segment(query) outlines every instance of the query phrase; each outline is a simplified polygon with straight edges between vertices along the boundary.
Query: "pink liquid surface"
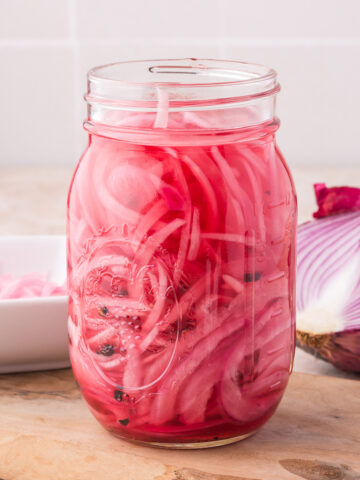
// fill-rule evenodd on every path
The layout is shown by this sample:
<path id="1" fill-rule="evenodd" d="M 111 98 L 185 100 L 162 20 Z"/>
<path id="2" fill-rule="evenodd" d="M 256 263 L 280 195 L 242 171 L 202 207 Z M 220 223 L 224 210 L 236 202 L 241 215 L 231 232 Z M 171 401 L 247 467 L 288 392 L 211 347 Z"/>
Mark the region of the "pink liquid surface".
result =
<path id="1" fill-rule="evenodd" d="M 274 412 L 284 392 L 292 366 L 294 346 L 294 242 L 296 215 L 296 203 L 292 184 L 287 170 L 274 142 L 273 130 L 269 129 L 251 141 L 230 141 L 220 136 L 209 137 L 205 145 L 147 146 L 93 135 L 75 175 L 69 197 L 69 258 L 70 308 L 69 329 L 71 358 L 75 377 L 92 412 L 103 426 L 121 437 L 144 442 L 181 443 L 216 441 L 249 433 L 260 427 Z"/>

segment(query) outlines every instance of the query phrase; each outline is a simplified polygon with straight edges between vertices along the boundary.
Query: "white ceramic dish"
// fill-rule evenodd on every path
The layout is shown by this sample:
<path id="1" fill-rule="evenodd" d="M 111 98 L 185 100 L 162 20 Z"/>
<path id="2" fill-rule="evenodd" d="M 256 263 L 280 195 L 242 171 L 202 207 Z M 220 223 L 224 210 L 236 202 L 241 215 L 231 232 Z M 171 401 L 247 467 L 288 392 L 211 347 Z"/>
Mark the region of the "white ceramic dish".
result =
<path id="1" fill-rule="evenodd" d="M 0 373 L 4 373 L 61 368 L 69 366 L 67 323 L 67 296 L 46 297 L 0 300 Z M 58 284 L 63 284 L 66 278 L 66 245 L 65 236 L 52 236 L 24 236 L 0 237 L 0 274 L 11 274 L 15 276 L 31 273 L 38 273 L 47 275 L 49 280 Z"/>

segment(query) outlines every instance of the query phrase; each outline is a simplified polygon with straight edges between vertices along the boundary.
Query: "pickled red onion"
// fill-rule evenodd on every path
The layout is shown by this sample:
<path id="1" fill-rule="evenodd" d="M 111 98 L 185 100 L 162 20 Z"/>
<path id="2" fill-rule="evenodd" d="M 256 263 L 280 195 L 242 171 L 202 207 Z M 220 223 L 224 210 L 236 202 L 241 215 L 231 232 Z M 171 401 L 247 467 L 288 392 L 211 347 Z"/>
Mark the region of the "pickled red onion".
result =
<path id="1" fill-rule="evenodd" d="M 48 281 L 44 275 L 33 273 L 35 274 L 27 274 L 20 277 L 15 277 L 9 274 L 0 276 L 0 299 L 12 299 L 25 298 L 42 297 L 66 295 L 67 294 L 66 287 L 57 285 L 55 283 Z"/>
<path id="2" fill-rule="evenodd" d="M 197 144 L 195 135 L 193 145 L 161 146 L 147 145 L 147 136 L 141 132 L 141 144 L 133 144 L 94 136 L 75 178 L 74 203 L 70 208 L 70 228 L 75 230 L 76 246 L 70 234 L 70 256 L 73 269 L 73 293 L 78 302 L 84 289 L 86 293 L 80 323 L 81 335 L 77 337 L 71 327 L 71 336 L 77 343 L 72 353 L 74 371 L 93 412 L 107 427 L 116 431 L 126 429 L 134 435 L 143 430 L 161 435 L 163 431 L 186 432 L 203 421 L 209 426 L 221 423 L 238 424 L 260 420 L 278 403 L 286 384 L 293 351 L 291 300 L 288 294 L 291 274 L 289 264 L 292 223 L 288 177 L 275 148 L 268 147 L 272 139 L 252 143 L 209 141 L 209 145 Z M 158 113 L 129 114 L 128 118 L 119 118 L 119 123 L 140 129 L 154 127 L 168 145 L 172 145 L 169 129 L 181 125 L 211 128 L 213 120 L 205 113 L 169 113 L 167 96 L 158 90 Z M 241 375 L 246 376 L 250 363 L 254 374 L 251 379 L 253 390 L 240 380 Z M 131 398 L 131 405 L 118 399 L 125 394 Z M 91 200 L 86 182 L 91 173 Z M 117 423 L 124 418 L 131 420 L 127 426 Z M 109 357 L 102 353 L 104 347 L 111 347 Z M 266 176 L 263 171 L 268 162 L 271 173 Z M 237 400 L 250 411 L 235 406 Z"/>

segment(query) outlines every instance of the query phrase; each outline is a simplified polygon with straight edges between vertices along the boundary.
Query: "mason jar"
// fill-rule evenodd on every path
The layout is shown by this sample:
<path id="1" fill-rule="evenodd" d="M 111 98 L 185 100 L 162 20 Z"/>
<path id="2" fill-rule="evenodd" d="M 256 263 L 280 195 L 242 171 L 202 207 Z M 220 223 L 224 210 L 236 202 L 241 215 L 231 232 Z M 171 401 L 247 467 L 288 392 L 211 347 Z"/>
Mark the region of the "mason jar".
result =
<path id="1" fill-rule="evenodd" d="M 272 416 L 282 397 L 291 372 L 294 352 L 296 196 L 290 173 L 275 141 L 279 122 L 275 114 L 275 101 L 279 88 L 275 71 L 263 66 L 239 62 L 191 59 L 119 62 L 95 68 L 88 73 L 88 117 L 84 125 L 90 139 L 75 171 L 68 198 L 69 339 L 73 371 L 91 412 L 104 427 L 117 436 L 135 442 L 173 448 L 199 448 L 226 444 L 240 440 L 255 432 Z"/>

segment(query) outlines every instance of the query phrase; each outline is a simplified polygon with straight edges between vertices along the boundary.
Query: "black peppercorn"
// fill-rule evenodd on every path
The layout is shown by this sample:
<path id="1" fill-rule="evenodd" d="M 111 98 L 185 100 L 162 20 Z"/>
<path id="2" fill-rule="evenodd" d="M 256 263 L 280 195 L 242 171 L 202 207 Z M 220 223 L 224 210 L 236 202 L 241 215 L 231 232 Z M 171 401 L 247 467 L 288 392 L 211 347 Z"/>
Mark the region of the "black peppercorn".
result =
<path id="1" fill-rule="evenodd" d="M 114 392 L 114 396 L 115 400 L 121 402 L 123 399 L 124 392 L 121 390 L 116 389 Z"/>
<path id="2" fill-rule="evenodd" d="M 114 348 L 111 344 L 108 344 L 104 345 L 99 349 L 97 353 L 101 354 L 105 356 L 112 356 L 114 353 Z"/>
<path id="3" fill-rule="evenodd" d="M 107 307 L 106 306 L 102 306 L 98 311 L 99 315 L 104 317 L 108 315 L 109 311 Z"/>
<path id="4" fill-rule="evenodd" d="M 121 425 L 126 426 L 128 425 L 129 421 L 129 419 L 127 418 L 123 419 L 120 419 L 119 422 Z"/>
<path id="5" fill-rule="evenodd" d="M 253 282 L 259 280 L 261 277 L 261 273 L 259 272 L 254 272 L 254 274 L 249 272 L 244 274 L 244 282 Z"/>

